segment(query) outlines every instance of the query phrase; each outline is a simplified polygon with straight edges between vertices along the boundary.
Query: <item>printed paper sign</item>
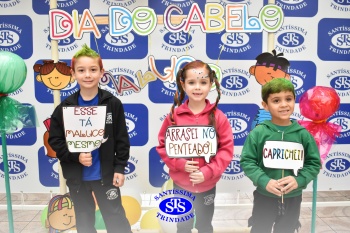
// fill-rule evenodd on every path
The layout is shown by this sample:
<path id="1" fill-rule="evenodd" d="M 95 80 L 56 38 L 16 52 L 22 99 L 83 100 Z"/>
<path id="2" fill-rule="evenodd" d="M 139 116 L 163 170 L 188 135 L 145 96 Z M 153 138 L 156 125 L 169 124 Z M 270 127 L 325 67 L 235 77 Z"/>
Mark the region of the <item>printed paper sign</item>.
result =
<path id="1" fill-rule="evenodd" d="M 90 152 L 100 147 L 100 145 L 108 139 L 104 139 L 104 131 L 106 115 L 106 106 L 73 106 L 71 107 L 63 107 L 63 114 L 65 133 L 68 149 L 71 152 Z"/>
<path id="2" fill-rule="evenodd" d="M 208 163 L 211 156 L 215 156 L 217 152 L 217 143 L 216 132 L 213 126 L 169 126 L 166 132 L 165 139 L 165 144 L 166 152 L 169 157 L 176 158 L 184 158 L 205 157 L 205 161 Z"/>
<path id="3" fill-rule="evenodd" d="M 304 149 L 302 144 L 293 142 L 281 141 L 266 141 L 263 150 L 263 160 L 264 166 L 269 168 L 284 169 L 292 169 L 296 177 L 299 169 L 303 168 L 304 158 Z"/>

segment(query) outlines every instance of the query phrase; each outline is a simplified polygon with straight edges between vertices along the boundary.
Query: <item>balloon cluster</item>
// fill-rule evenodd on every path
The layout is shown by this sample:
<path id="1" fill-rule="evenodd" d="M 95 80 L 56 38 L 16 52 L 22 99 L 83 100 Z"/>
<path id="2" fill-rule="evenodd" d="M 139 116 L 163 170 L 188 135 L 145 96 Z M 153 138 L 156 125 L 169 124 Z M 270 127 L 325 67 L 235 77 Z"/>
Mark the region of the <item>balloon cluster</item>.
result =
<path id="1" fill-rule="evenodd" d="M 306 91 L 300 98 L 299 103 L 300 111 L 302 115 L 313 121 L 300 120 L 298 121 L 300 125 L 304 126 L 314 137 L 318 147 L 320 153 L 321 163 L 323 163 L 326 158 L 328 153 L 336 138 L 339 134 L 342 128 L 338 125 L 327 121 L 327 119 L 335 113 L 339 109 L 340 103 L 340 99 L 338 95 L 334 89 L 329 87 L 320 86 L 316 86 Z"/>

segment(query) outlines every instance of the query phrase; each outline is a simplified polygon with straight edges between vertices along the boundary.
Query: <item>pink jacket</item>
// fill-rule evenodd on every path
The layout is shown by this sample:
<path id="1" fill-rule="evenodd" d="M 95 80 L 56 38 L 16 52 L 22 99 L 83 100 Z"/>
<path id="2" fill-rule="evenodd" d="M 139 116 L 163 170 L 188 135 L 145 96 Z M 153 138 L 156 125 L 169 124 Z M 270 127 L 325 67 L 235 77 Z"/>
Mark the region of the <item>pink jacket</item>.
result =
<path id="1" fill-rule="evenodd" d="M 158 135 L 159 144 L 156 149 L 162 159 L 169 168 L 169 174 L 172 180 L 179 186 L 191 192 L 204 192 L 213 188 L 219 180 L 221 176 L 231 161 L 233 156 L 233 137 L 231 125 L 229 123 L 227 118 L 220 109 L 216 109 L 215 114 L 218 143 L 217 156 L 211 157 L 210 162 L 206 163 L 203 157 L 196 158 L 192 159 L 199 162 L 200 171 L 204 174 L 205 181 L 199 184 L 193 185 L 189 178 L 189 173 L 185 171 L 185 164 L 188 159 L 182 158 L 169 158 L 166 153 L 164 142 L 165 142 L 165 134 L 168 127 L 172 125 L 169 114 L 164 121 Z M 194 115 L 188 107 L 188 99 L 186 102 L 174 110 L 174 118 L 177 125 L 208 125 L 209 121 L 208 116 L 215 105 L 206 100 L 207 105 L 201 113 Z"/>

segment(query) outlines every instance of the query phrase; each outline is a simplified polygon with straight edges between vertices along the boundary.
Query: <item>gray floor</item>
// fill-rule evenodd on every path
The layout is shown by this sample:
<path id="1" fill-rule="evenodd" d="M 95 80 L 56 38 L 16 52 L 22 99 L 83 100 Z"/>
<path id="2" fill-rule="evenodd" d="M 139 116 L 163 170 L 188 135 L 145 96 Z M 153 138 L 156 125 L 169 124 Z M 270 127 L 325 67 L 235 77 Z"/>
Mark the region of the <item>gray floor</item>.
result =
<path id="1" fill-rule="evenodd" d="M 247 225 L 247 220 L 250 216 L 251 212 L 251 206 L 239 207 L 223 207 L 227 204 L 235 204 L 239 202 L 241 204 L 252 204 L 252 194 L 241 193 L 239 197 L 229 194 L 221 194 L 217 196 L 216 203 L 218 206 L 215 210 L 213 222 L 215 232 L 249 232 Z M 316 210 L 316 232 L 319 233 L 350 233 L 350 205 L 347 203 L 340 206 L 337 203 L 336 206 L 327 206 L 320 204 Z M 14 221 L 14 233 L 43 233 L 49 231 L 42 226 L 41 216 L 42 210 L 29 210 L 25 207 L 22 209 L 15 208 L 12 212 Z M 29 205 L 46 205 L 50 199 L 51 194 L 26 194 L 16 193 L 11 195 L 12 204 L 17 206 L 22 204 Z M 311 232 L 311 227 L 312 209 L 310 204 L 312 201 L 312 192 L 304 192 L 303 198 L 303 202 L 300 220 L 302 224 L 301 233 L 307 233 Z M 348 191 L 330 191 L 317 193 L 317 201 L 326 203 L 333 202 L 350 202 L 350 190 Z M 9 233 L 9 228 L 7 210 L 3 208 L 0 211 L 0 233 Z M 6 193 L 0 193 L 0 205 L 6 206 Z M 133 232 L 140 232 L 140 224 L 136 223 L 133 227 Z M 168 232 L 174 232 L 173 228 Z"/>

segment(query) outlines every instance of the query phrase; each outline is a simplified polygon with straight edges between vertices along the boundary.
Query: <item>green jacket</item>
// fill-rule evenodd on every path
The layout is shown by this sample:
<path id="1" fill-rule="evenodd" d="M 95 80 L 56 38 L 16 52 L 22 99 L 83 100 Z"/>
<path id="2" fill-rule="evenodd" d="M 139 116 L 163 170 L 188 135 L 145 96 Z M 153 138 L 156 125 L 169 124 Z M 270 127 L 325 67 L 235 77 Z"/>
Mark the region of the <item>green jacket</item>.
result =
<path id="1" fill-rule="evenodd" d="M 271 178 L 276 180 L 282 178 L 282 169 L 265 168 L 263 161 L 263 149 L 266 141 L 281 141 L 301 143 L 304 148 L 304 163 L 303 168 L 299 170 L 297 176 L 294 175 L 293 170 L 289 169 L 284 169 L 284 176 L 294 176 L 298 184 L 298 188 L 283 196 L 286 198 L 301 195 L 302 189 L 306 188 L 308 183 L 317 177 L 321 167 L 319 151 L 315 141 L 313 137 L 305 128 L 301 126 L 295 121 L 283 131 L 278 130 L 274 124 L 270 121 L 266 120 L 252 130 L 245 141 L 242 151 L 240 164 L 247 177 L 253 181 L 254 186 L 257 186 L 257 191 L 264 195 L 272 197 L 279 197 L 266 190 L 266 187 Z"/>

